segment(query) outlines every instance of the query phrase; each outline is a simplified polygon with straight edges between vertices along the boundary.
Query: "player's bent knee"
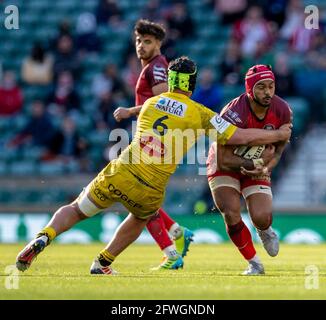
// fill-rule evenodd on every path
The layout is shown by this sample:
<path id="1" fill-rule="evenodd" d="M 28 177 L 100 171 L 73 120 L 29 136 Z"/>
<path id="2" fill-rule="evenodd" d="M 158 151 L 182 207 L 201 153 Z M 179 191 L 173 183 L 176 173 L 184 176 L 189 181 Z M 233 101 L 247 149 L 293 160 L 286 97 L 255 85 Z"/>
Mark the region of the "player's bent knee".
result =
<path id="1" fill-rule="evenodd" d="M 260 212 L 250 216 L 255 227 L 260 230 L 264 230 L 268 228 L 272 223 L 272 213 L 263 211 Z"/>
<path id="2" fill-rule="evenodd" d="M 217 203 L 219 211 L 225 215 L 225 216 L 230 217 L 234 216 L 239 214 L 240 208 L 234 208 L 227 205 L 223 203 Z"/>
<path id="3" fill-rule="evenodd" d="M 226 200 L 222 198 L 224 197 L 214 197 L 214 200 L 216 205 L 218 209 L 224 216 L 224 217 L 229 218 L 237 216 L 240 216 L 240 205 L 230 201 L 224 201 Z"/>
<path id="4" fill-rule="evenodd" d="M 225 221 L 227 225 L 233 225 L 237 223 L 241 220 L 240 210 L 232 211 L 234 210 L 231 210 L 223 212 L 223 216 Z"/>

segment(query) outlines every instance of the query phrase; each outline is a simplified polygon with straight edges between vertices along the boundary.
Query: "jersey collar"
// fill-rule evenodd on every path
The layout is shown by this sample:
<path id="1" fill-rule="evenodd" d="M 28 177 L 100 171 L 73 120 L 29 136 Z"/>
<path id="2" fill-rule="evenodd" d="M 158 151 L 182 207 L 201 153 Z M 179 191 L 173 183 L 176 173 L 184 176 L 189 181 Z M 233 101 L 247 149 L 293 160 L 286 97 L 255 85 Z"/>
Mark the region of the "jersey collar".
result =
<path id="1" fill-rule="evenodd" d="M 246 93 L 245 95 L 246 103 L 251 113 L 257 121 L 262 122 L 264 121 L 268 114 L 270 110 L 270 107 L 268 107 L 267 111 L 264 117 L 262 118 L 257 117 L 257 116 L 253 110 L 252 110 L 249 99 Z M 272 104 L 272 101 L 271 102 Z"/>

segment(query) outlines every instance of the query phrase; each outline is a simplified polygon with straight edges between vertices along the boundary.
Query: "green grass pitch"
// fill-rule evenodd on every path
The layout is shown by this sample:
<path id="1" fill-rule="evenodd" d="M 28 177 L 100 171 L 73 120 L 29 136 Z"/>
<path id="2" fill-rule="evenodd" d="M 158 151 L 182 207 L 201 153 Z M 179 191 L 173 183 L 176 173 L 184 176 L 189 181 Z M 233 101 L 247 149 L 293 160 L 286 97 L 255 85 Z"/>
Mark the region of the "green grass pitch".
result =
<path id="1" fill-rule="evenodd" d="M 192 245 L 188 254 L 185 258 L 184 270 L 152 272 L 148 269 L 159 263 L 161 256 L 159 249 L 154 245 L 133 245 L 120 255 L 114 263 L 114 267 L 120 273 L 117 277 L 99 275 L 93 276 L 89 274 L 89 268 L 93 259 L 102 248 L 104 244 L 78 245 L 62 245 L 54 243 L 41 254 L 28 271 L 19 274 L 19 289 L 7 289 L 9 280 L 5 271 L 7 266 L 14 264 L 16 255 L 24 245 L 0 245 L 0 299 L 84 299 L 127 300 L 138 299 L 142 300 L 159 299 L 181 300 L 186 299 L 207 299 L 211 300 L 230 299 L 326 299 L 326 245 L 289 245 L 281 244 L 279 256 L 275 258 L 270 258 L 260 245 L 256 245 L 258 252 L 264 263 L 266 275 L 251 277 L 240 275 L 247 265 L 235 248 L 231 244 L 213 245 Z M 306 266 L 314 266 L 311 273 Z"/>

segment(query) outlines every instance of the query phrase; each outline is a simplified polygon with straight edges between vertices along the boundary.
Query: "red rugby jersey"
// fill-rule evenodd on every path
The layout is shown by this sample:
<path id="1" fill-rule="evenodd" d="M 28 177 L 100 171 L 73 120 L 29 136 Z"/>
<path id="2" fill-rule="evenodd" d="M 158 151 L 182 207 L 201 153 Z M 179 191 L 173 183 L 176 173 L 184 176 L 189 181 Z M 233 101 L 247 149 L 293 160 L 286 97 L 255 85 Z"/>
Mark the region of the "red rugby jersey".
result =
<path id="1" fill-rule="evenodd" d="M 240 128 L 248 128 L 271 129 L 278 129 L 282 125 L 291 121 L 292 117 L 292 112 L 287 102 L 275 94 L 271 100 L 271 104 L 267 111 L 266 115 L 263 119 L 259 119 L 254 113 L 251 109 L 250 105 L 249 100 L 246 93 L 245 93 L 234 99 L 225 106 L 221 112 L 222 117 L 226 120 L 230 122 Z"/>
<path id="2" fill-rule="evenodd" d="M 287 102 L 276 95 L 273 96 L 270 107 L 268 109 L 264 119 L 259 119 L 251 109 L 248 97 L 246 93 L 244 93 L 231 101 L 225 106 L 221 112 L 221 116 L 228 121 L 240 128 L 278 129 L 282 125 L 291 121 L 292 121 L 292 112 Z M 218 172 L 217 170 L 216 157 L 216 145 L 214 142 L 210 148 L 207 160 L 207 175 L 209 180 L 216 176 Z M 228 172 L 228 175 L 236 175 L 238 178 L 238 173 Z M 265 184 L 269 185 L 269 182 Z M 251 181 L 252 179 L 247 178 Z"/>
<path id="3" fill-rule="evenodd" d="M 158 55 L 153 58 L 142 70 L 139 76 L 135 89 L 135 98 L 136 100 L 135 105 L 142 105 L 148 98 L 153 97 L 152 87 L 156 85 L 167 81 L 167 73 L 168 63 L 164 55 Z"/>

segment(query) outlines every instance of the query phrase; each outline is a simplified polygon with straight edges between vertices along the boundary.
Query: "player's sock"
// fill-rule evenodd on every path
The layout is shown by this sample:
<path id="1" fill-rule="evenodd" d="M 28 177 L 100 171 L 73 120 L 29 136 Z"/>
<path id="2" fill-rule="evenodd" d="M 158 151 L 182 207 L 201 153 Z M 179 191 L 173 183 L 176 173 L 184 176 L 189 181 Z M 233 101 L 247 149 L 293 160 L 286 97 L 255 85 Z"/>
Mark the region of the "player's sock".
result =
<path id="1" fill-rule="evenodd" d="M 146 226 L 149 232 L 152 236 L 161 249 L 162 250 L 172 245 L 173 245 L 173 243 L 165 227 L 165 226 L 164 222 L 162 218 L 159 214 L 155 214 L 149 221 Z"/>
<path id="2" fill-rule="evenodd" d="M 228 234 L 232 241 L 237 247 L 240 252 L 246 260 L 250 260 L 251 259 L 256 255 L 256 251 L 253 244 L 252 239 L 250 232 L 247 227 L 242 220 L 240 222 L 234 225 L 230 226 L 227 225 L 226 228 Z"/>
<path id="3" fill-rule="evenodd" d="M 256 253 L 255 256 L 247 261 L 252 262 L 259 264 L 263 264 L 262 263 L 258 255 Z"/>
<path id="4" fill-rule="evenodd" d="M 163 251 L 167 257 L 174 260 L 178 259 L 179 255 L 176 250 L 175 246 L 173 245 L 171 245 L 163 249 Z"/>
<path id="5" fill-rule="evenodd" d="M 174 240 L 178 239 L 182 236 L 183 232 L 183 231 L 180 225 L 176 222 L 168 229 L 168 231 L 169 233 Z"/>
<path id="6" fill-rule="evenodd" d="M 161 217 L 162 218 L 166 229 L 169 230 L 170 230 L 171 226 L 176 223 L 175 222 L 161 207 L 158 211 L 158 213 Z"/>
<path id="7" fill-rule="evenodd" d="M 115 259 L 115 256 L 114 256 L 109 252 L 105 249 L 103 249 L 99 254 L 97 258 L 101 265 L 102 266 L 110 266 Z"/>
<path id="8" fill-rule="evenodd" d="M 51 243 L 50 242 L 56 237 L 56 232 L 54 228 L 50 227 L 46 227 L 40 231 L 36 236 L 36 238 L 41 238 L 43 242 L 47 245 Z"/>

